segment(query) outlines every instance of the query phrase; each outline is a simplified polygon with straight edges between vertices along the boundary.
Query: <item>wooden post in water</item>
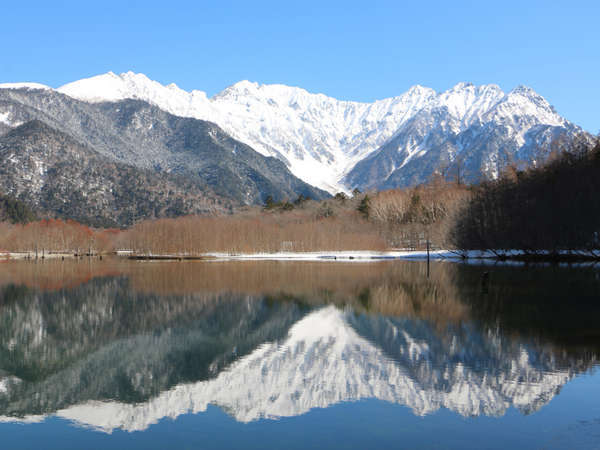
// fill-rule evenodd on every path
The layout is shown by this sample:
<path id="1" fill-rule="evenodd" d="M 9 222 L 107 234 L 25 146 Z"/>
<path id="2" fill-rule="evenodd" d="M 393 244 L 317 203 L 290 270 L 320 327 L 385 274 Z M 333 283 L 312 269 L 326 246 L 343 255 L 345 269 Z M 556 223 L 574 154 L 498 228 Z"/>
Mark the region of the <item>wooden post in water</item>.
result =
<path id="1" fill-rule="evenodd" d="M 481 283 L 482 290 L 482 294 L 486 294 L 488 293 L 489 279 L 489 271 L 488 273 L 487 271 L 482 274 Z"/>
<path id="2" fill-rule="evenodd" d="M 428 238 L 426 243 L 427 247 L 427 276 L 429 279 L 430 275 L 430 243 Z"/>

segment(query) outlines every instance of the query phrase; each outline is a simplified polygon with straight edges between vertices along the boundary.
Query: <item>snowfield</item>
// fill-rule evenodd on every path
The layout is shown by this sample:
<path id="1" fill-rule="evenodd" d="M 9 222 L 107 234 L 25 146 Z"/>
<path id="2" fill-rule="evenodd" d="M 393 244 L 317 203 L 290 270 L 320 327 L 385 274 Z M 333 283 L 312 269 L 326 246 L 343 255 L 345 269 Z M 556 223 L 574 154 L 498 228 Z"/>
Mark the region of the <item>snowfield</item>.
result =
<path id="1" fill-rule="evenodd" d="M 546 140 L 553 132 L 538 127 L 577 128 L 556 113 L 548 102 L 529 88 L 520 86 L 507 93 L 494 84 L 478 86 L 468 83 L 460 83 L 445 92 L 437 93 L 432 89 L 417 85 L 399 96 L 367 103 L 337 100 L 322 94 L 314 94 L 300 88 L 276 84 L 264 85 L 242 80 L 210 98 L 200 89 L 188 92 L 173 84 L 165 86 L 141 74 L 130 72 L 119 74 L 109 73 L 63 85 L 57 91 L 74 98 L 90 102 L 116 101 L 129 98 L 147 101 L 175 115 L 214 122 L 235 138 L 247 144 L 264 155 L 277 157 L 286 163 L 293 174 L 308 183 L 333 193 L 349 190 L 352 181 L 346 177 L 356 165 L 392 142 L 394 150 L 378 168 L 384 180 L 411 160 L 422 158 L 433 148 L 428 137 L 432 131 L 441 130 L 450 152 L 447 157 L 452 161 L 464 148 L 481 146 L 476 137 L 483 133 L 486 139 L 502 139 L 501 147 L 515 153 L 529 151 L 528 139 Z M 498 144 L 484 150 L 484 166 L 493 177 L 499 163 Z M 488 125 L 502 129 L 501 136 L 484 134 Z M 533 138 L 526 135 L 533 129 L 540 135 Z"/>
<path id="2" fill-rule="evenodd" d="M 194 118 L 215 123 L 232 137 L 248 145 L 262 155 L 278 158 L 301 180 L 332 193 L 352 191 L 356 187 L 363 191 L 403 187 L 425 182 L 436 172 L 449 172 L 456 166 L 461 166 L 469 181 L 496 177 L 511 162 L 527 164 L 543 160 L 557 140 L 575 138 L 583 133 L 582 129 L 560 116 L 546 100 L 529 87 L 519 86 L 507 92 L 494 84 L 478 86 L 462 82 L 441 93 L 416 84 L 401 95 L 367 103 L 341 100 L 280 84 L 265 85 L 243 80 L 210 97 L 202 90 L 185 91 L 174 84 L 163 85 L 139 73 L 128 72 L 119 74 L 110 72 L 67 84 L 53 91 L 87 103 L 114 102 L 129 99 L 142 100 L 176 116 Z M 37 83 L 0 83 L 0 89 L 48 90 L 53 88 Z M 0 124 L 14 127 L 17 123 L 10 110 L 0 106 Z M 157 155 L 146 154 L 140 157 L 151 159 Z"/>

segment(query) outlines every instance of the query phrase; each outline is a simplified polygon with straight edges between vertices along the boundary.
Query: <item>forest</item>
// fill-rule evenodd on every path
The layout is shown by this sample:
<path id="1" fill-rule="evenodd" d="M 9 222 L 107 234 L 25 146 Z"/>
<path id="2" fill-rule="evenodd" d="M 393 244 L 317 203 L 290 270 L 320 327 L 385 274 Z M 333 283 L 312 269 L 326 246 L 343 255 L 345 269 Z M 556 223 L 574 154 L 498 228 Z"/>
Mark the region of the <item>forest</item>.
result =
<path id="1" fill-rule="evenodd" d="M 5 212 L 0 227 L 0 253 L 27 253 L 32 257 L 44 257 L 53 253 L 85 255 L 95 255 L 124 250 L 140 255 L 199 255 L 216 252 L 228 254 L 354 250 L 423 249 L 429 243 L 433 249 L 486 250 L 501 253 L 509 249 L 517 249 L 531 256 L 567 254 L 577 252 L 596 258 L 600 257 L 600 201 L 597 195 L 600 185 L 600 143 L 581 140 L 548 157 L 544 164 L 523 169 L 510 164 L 497 179 L 466 186 L 459 178 L 450 180 L 436 174 L 428 183 L 411 188 L 362 193 L 357 190 L 351 195 L 339 193 L 329 199 L 318 201 L 301 196 L 294 200 L 275 201 L 269 197 L 263 206 L 240 208 L 232 214 L 220 213 L 209 215 L 143 220 L 126 229 L 97 229 L 69 220 L 50 218 L 36 220 L 32 211 L 17 201 L 2 197 Z"/>
<path id="2" fill-rule="evenodd" d="M 237 253 L 272 252 L 286 251 L 294 252 L 345 250 L 384 250 L 390 248 L 424 248 L 428 239 L 440 248 L 449 245 L 451 223 L 470 195 L 468 187 L 435 179 L 431 183 L 408 189 L 366 193 L 355 192 L 353 196 L 340 193 L 327 200 L 317 201 L 301 196 L 294 201 L 275 202 L 269 198 L 263 207 L 248 207 L 231 214 L 225 214 L 156 219 L 142 221 L 127 229 L 95 229 L 70 220 L 46 219 L 22 223 L 0 222 L 0 252 L 29 252 L 32 257 L 54 253 L 95 254 L 126 250 L 139 254 L 201 255 L 208 252 Z"/>
<path id="3" fill-rule="evenodd" d="M 463 249 L 496 250 L 519 249 L 529 256 L 548 254 L 556 256 L 566 253 L 585 253 L 596 258 L 600 257 L 600 162 L 600 142 L 590 143 L 586 139 L 571 144 L 568 150 L 553 155 L 543 166 L 518 170 L 510 166 L 498 180 L 484 182 L 471 188 L 471 198 L 453 226 L 452 241 L 456 248 Z"/>

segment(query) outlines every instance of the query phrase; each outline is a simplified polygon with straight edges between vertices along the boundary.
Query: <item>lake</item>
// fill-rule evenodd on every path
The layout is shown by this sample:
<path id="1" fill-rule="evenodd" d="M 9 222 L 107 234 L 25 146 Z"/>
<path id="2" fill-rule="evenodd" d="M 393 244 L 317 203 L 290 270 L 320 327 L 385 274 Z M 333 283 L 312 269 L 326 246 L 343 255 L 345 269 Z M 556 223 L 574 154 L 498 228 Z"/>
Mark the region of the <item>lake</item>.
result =
<path id="1" fill-rule="evenodd" d="M 189 262 L 131 262 L 123 259 L 0 262 L 0 446 L 12 449 L 314 448 L 521 449 L 599 449 L 600 441 L 600 269 L 592 266 L 472 265 L 447 262 L 432 262 L 429 276 L 424 262 L 384 261 L 371 262 L 215 261 Z"/>

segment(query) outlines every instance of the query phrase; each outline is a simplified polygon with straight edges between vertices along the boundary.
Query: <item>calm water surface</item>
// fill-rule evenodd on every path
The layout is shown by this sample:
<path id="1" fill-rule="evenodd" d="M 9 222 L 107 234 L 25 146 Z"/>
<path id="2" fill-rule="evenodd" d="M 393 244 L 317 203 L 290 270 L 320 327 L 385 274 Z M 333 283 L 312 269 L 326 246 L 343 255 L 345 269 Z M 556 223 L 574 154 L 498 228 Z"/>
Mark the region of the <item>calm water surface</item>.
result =
<path id="1" fill-rule="evenodd" d="M 600 449 L 600 269 L 592 267 L 479 266 L 450 263 L 433 263 L 429 279 L 424 263 L 391 261 L 366 263 L 306 262 L 142 262 L 86 261 L 0 262 L 0 447 L 9 449 L 178 448 L 489 448 Z"/>

